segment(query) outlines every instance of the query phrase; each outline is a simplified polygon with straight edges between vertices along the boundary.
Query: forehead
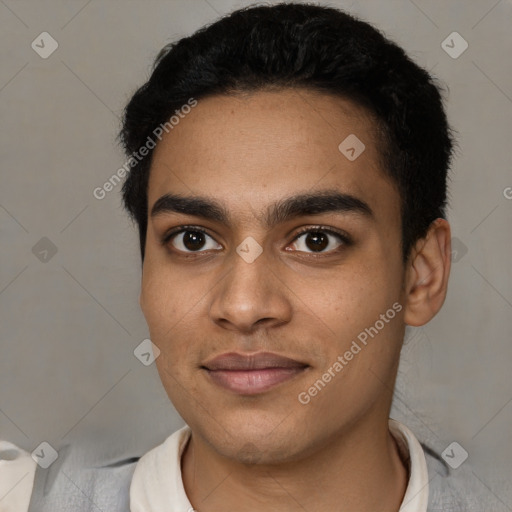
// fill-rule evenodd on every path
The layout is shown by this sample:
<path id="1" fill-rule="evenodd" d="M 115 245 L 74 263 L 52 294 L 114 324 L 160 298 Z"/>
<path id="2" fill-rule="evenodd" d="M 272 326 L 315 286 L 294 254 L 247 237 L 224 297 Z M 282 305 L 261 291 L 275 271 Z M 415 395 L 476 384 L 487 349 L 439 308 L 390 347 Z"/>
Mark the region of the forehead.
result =
<path id="1" fill-rule="evenodd" d="M 374 210 L 388 210 L 391 215 L 398 214 L 398 194 L 394 185 L 381 169 L 374 121 L 364 110 L 351 102 L 337 97 L 301 89 L 231 95 L 220 95 L 204 98 L 165 135 L 154 150 L 148 189 L 148 209 L 163 195 L 170 192 L 190 196 L 196 195 L 213 197 L 242 214 L 245 209 L 253 212 L 263 210 L 267 204 L 298 193 L 334 188 L 370 203 Z"/>

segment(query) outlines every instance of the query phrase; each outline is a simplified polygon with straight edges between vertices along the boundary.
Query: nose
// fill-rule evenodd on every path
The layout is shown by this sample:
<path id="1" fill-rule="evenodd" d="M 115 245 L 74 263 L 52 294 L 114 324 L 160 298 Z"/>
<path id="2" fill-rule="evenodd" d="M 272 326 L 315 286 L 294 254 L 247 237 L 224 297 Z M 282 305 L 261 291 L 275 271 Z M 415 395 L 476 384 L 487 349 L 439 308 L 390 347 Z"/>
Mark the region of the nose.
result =
<path id="1" fill-rule="evenodd" d="M 288 294 L 289 290 L 283 281 L 283 277 L 278 275 L 278 269 L 272 267 L 271 259 L 263 251 L 253 262 L 248 262 L 235 252 L 226 260 L 226 274 L 214 291 L 210 311 L 211 319 L 223 328 L 248 333 L 260 327 L 274 327 L 290 321 L 292 309 Z"/>

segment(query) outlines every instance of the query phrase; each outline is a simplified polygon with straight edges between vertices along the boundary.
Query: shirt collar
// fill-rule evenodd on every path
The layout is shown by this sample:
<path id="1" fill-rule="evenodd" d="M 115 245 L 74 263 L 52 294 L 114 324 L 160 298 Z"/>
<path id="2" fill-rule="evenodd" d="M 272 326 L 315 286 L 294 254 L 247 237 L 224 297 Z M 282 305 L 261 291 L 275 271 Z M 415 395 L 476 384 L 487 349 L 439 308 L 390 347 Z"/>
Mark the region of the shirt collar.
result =
<path id="1" fill-rule="evenodd" d="M 130 512 L 164 512 L 170 509 L 188 512 L 194 510 L 184 490 L 181 471 L 181 458 L 191 434 L 190 428 L 186 425 L 168 437 L 162 444 L 147 452 L 136 464 L 130 488 Z M 399 512 L 427 512 L 429 487 L 426 460 L 422 447 L 412 432 L 404 424 L 390 418 L 389 423 L 390 431 L 397 443 L 403 461 L 409 472 L 409 479 L 405 494 Z"/>
<path id="2" fill-rule="evenodd" d="M 412 432 L 403 424 L 393 419 L 389 419 L 389 427 L 390 431 L 397 443 L 401 457 L 409 472 L 409 478 L 406 490 L 399 512 L 426 512 L 428 503 L 429 485 L 427 466 L 425 456 L 421 445 Z"/>

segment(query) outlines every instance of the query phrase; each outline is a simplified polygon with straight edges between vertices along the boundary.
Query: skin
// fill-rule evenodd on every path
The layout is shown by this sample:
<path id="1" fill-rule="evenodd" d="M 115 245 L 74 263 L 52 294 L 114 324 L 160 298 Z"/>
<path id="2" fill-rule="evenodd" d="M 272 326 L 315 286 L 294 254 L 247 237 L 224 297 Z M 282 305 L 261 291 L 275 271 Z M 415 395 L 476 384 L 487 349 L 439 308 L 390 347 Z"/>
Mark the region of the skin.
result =
<path id="1" fill-rule="evenodd" d="M 417 242 L 405 267 L 401 258 L 401 225 L 398 190 L 380 167 L 373 121 L 360 107 L 337 97 L 304 90 L 286 89 L 233 96 L 214 96 L 204 99 L 155 147 L 148 189 L 149 210 L 163 194 L 201 195 L 218 200 L 232 214 L 232 226 L 181 213 L 168 212 L 149 218 L 140 302 L 153 341 L 162 351 L 156 362 L 163 385 L 174 406 L 193 432 L 182 458 L 182 480 L 192 505 L 198 512 L 270 510 L 398 511 L 409 478 L 387 425 L 405 325 L 423 326 L 439 311 L 445 298 L 450 267 L 450 226 L 444 219 L 435 220 L 425 238 Z M 307 363 L 310 368 L 288 381 L 255 396 L 242 396 L 216 386 L 200 366 L 208 359 L 226 352 L 254 353 L 266 350 Z M 269 204 L 296 194 L 334 188 L 365 201 L 373 210 L 373 218 L 353 212 L 300 216 L 267 229 L 261 218 Z M 298 401 L 298 394 L 309 389 L 366 328 L 373 325 L 396 302 L 404 308 L 305 406 Z M 354 241 L 349 246 L 322 230 L 330 245 L 316 253 L 309 234 L 296 235 L 300 228 L 320 226 L 346 231 Z M 159 242 L 171 228 L 189 224 L 208 231 L 199 253 L 184 244 L 183 232 L 164 244 Z M 355 134 L 367 147 L 355 161 L 349 161 L 337 147 L 350 134 Z M 256 240 L 263 252 L 250 264 L 235 251 L 248 236 Z"/>

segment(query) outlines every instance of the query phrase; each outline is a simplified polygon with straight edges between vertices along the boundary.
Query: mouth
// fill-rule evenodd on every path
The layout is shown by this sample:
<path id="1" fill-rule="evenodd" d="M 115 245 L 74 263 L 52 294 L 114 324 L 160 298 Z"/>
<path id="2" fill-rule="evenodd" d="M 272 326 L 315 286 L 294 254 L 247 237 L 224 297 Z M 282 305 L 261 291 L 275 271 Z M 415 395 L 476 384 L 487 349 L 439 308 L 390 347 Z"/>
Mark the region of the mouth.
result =
<path id="1" fill-rule="evenodd" d="M 200 367 L 206 372 L 213 383 L 234 393 L 245 395 L 256 395 L 267 391 L 303 373 L 309 366 L 308 364 L 276 354 L 265 352 L 250 355 L 235 353 L 229 353 L 223 354 L 207 362 Z"/>

